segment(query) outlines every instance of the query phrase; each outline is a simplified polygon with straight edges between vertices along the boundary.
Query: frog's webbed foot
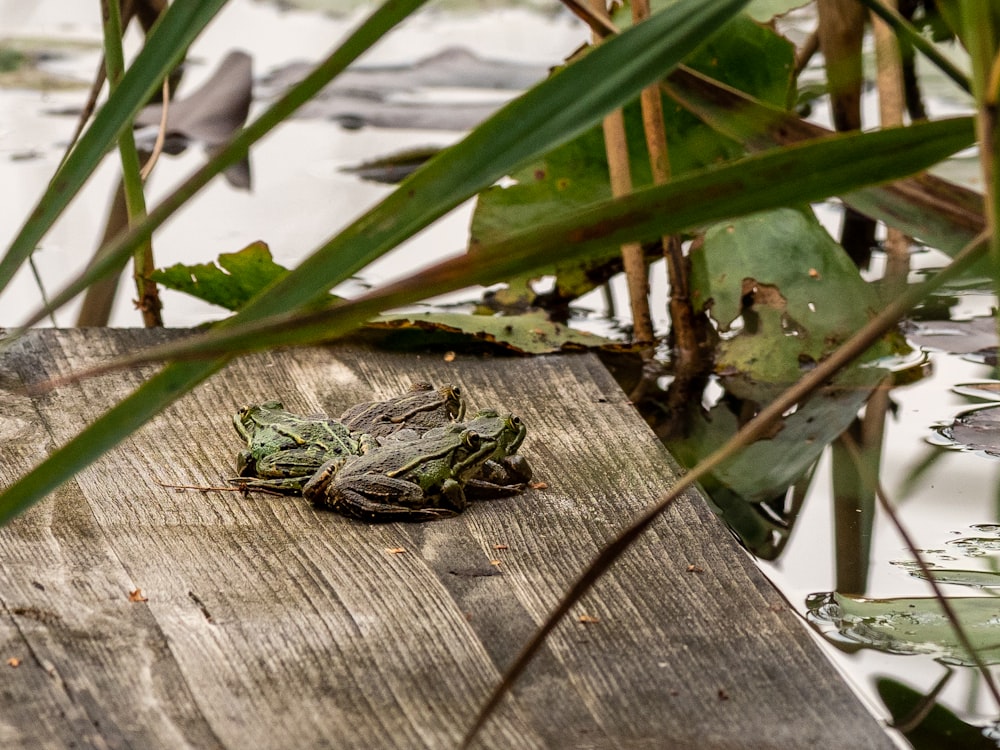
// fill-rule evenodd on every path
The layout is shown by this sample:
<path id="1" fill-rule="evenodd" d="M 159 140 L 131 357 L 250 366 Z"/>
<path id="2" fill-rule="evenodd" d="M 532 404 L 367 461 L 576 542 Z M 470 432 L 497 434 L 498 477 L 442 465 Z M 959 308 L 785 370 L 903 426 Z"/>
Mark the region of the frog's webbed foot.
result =
<path id="1" fill-rule="evenodd" d="M 509 497 L 523 492 L 532 476 L 532 470 L 526 459 L 522 456 L 516 454 L 496 460 L 489 460 L 485 462 L 478 473 L 466 483 L 466 494 L 471 497 L 479 499 Z"/>

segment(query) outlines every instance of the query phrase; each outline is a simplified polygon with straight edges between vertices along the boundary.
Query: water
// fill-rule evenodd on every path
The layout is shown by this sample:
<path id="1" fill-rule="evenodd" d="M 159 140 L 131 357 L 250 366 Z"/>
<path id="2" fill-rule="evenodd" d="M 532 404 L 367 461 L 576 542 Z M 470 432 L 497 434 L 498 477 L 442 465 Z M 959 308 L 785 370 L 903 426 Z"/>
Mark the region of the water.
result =
<path id="1" fill-rule="evenodd" d="M 410 147 L 449 144 L 461 135 L 455 132 L 369 129 L 349 131 L 319 120 L 291 120 L 253 150 L 254 192 L 237 192 L 218 180 L 154 238 L 157 264 L 204 262 L 263 238 L 278 262 L 290 267 L 391 190 L 342 173 L 340 168 Z M 935 449 L 927 443 L 935 424 L 946 423 L 977 401 L 951 391 L 955 384 L 996 377 L 993 368 L 941 352 L 929 354 L 934 376 L 892 392 L 898 407 L 887 426 L 882 480 L 907 526 L 924 549 L 948 549 L 949 541 L 974 535 L 973 525 L 1000 521 L 997 492 L 1000 462 L 971 453 L 948 450 L 908 493 L 901 491 L 923 456 Z M 473 49 L 482 57 L 549 65 L 558 62 L 586 39 L 586 30 L 566 15 L 542 15 L 527 9 L 501 9 L 475 13 L 430 11 L 405 24 L 363 60 L 366 64 L 411 62 L 454 44 Z M 0 89 L 0 159 L 7 167 L 0 171 L 0 243 L 7 245 L 54 170 L 75 120 L 53 112 L 80 106 L 86 88 L 47 91 Z M 195 46 L 181 97 L 205 79 L 236 41 L 253 55 L 257 77 L 290 61 L 318 58 L 359 21 L 359 11 L 339 16 L 280 10 L 272 4 L 233 0 Z M 835 588 L 829 460 L 824 457 L 789 544 L 778 562 L 762 565 L 798 612 L 804 613 L 807 596 Z M 53 0 L 29 4 L 0 1 L 8 36 L 56 38 L 64 48 L 63 56 L 44 65 L 46 71 L 86 83 L 98 63 L 100 34 L 95 3 L 63 3 Z M 102 230 L 106 208 L 116 177 L 116 165 L 109 159 L 34 256 L 46 289 L 52 292 L 84 266 Z M 464 248 L 472 206 L 465 205 L 368 269 L 353 288 L 381 283 Z M 846 672 L 876 714 L 886 715 L 872 687 L 874 677 L 889 674 L 928 692 L 946 668 L 926 656 L 894 656 L 867 649 L 850 653 L 825 645 L 838 667 Z M 881 514 L 876 522 L 869 593 L 873 596 L 925 596 L 928 588 L 897 563 L 910 557 L 901 541 Z M 973 669 L 958 669 L 938 699 L 970 721 L 988 723 L 997 713 Z M 38 304 L 38 290 L 27 267 L 0 297 L 0 324 L 15 325 Z M 180 156 L 162 159 L 149 188 L 151 206 L 204 160 L 197 147 Z M 188 326 L 224 316 L 225 311 L 168 291 L 163 295 L 167 325 Z M 959 296 L 953 317 L 989 313 L 996 300 L 988 293 Z M 654 264 L 651 273 L 654 309 L 660 330 L 665 329 L 666 289 L 662 264 Z M 112 326 L 140 325 L 126 288 L 114 307 Z M 947 99 L 947 89 L 930 103 L 937 115 L 962 109 L 961 101 Z M 593 293 L 576 306 L 599 314 L 604 301 Z M 611 285 L 618 310 L 628 310 L 623 284 Z M 76 304 L 57 313 L 57 324 L 73 325 Z M 819 214 L 832 230 L 840 219 L 828 207 Z M 974 183 L 974 166 L 948 167 Z M 941 262 L 933 253 L 915 256 L 917 265 Z M 948 592 L 964 596 L 968 591 L 949 586 Z M 135 50 L 139 40 L 132 34 L 127 45 Z"/>

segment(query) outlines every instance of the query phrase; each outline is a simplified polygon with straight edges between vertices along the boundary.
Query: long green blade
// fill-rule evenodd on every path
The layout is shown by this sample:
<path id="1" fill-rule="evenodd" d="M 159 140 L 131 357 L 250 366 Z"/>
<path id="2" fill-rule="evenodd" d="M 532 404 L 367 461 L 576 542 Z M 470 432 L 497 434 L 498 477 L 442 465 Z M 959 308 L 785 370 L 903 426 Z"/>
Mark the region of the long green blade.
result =
<path id="1" fill-rule="evenodd" d="M 4 289 L 20 267 L 96 168 L 104 156 L 115 144 L 120 131 L 129 125 L 137 112 L 147 101 L 160 82 L 181 59 L 188 46 L 223 6 L 226 0 L 175 0 L 162 16 L 140 52 L 105 105 L 96 114 L 94 120 L 58 171 L 0 262 L 0 290 Z"/>
<path id="2" fill-rule="evenodd" d="M 219 327 L 230 328 L 254 319 L 285 312 L 311 300 L 519 165 L 578 134 L 675 66 L 716 28 L 746 5 L 747 0 L 682 0 L 605 44 L 502 109 L 463 140 L 414 174 L 383 202 L 313 254 L 292 273 L 256 297 L 244 311 Z M 27 508 L 225 363 L 218 361 L 170 365 L 0 495 L 0 523 Z"/>
<path id="3" fill-rule="evenodd" d="M 971 145 L 975 139 L 973 118 L 967 117 L 923 123 L 870 133 L 841 134 L 794 146 L 777 149 L 613 200 L 598 203 L 571 216 L 527 230 L 463 256 L 436 265 L 427 271 L 333 309 L 301 314 L 286 314 L 240 327 L 220 327 L 178 343 L 151 348 L 118 364 L 239 353 L 273 346 L 316 343 L 346 333 L 379 312 L 478 283 L 489 284 L 515 274 L 529 273 L 534 267 L 583 257 L 613 245 L 693 229 L 708 223 L 779 206 L 820 200 L 872 183 L 874 177 L 887 181 L 909 175 Z"/>

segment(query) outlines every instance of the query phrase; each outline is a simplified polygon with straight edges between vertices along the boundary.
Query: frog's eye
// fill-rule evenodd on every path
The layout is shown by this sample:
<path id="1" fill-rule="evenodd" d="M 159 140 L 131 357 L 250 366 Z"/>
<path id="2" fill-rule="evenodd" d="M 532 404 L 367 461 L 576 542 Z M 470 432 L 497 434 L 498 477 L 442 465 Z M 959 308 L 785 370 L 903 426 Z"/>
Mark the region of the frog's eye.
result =
<path id="1" fill-rule="evenodd" d="M 466 431 L 463 435 L 464 442 L 472 449 L 477 449 L 481 443 L 481 439 L 478 433 L 471 431 Z"/>
<path id="2" fill-rule="evenodd" d="M 508 422 L 513 426 L 517 428 L 522 425 L 522 420 L 515 415 L 510 415 L 508 418 Z"/>
<path id="3" fill-rule="evenodd" d="M 461 398 L 462 394 L 461 388 L 456 385 L 452 385 L 451 390 L 452 394 L 457 398 Z"/>

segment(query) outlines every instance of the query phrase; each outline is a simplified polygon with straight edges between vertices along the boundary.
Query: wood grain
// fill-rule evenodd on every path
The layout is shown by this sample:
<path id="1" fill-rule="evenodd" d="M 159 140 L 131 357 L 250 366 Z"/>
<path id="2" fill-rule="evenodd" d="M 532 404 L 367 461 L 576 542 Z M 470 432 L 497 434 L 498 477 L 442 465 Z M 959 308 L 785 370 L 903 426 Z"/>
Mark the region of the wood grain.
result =
<path id="1" fill-rule="evenodd" d="M 588 354 L 528 359 L 402 354 L 339 346 L 274 352 L 236 360 L 22 517 L 0 530 L 0 746 L 197 748 L 454 748 L 478 706 L 534 628 L 600 546 L 670 484 L 677 468 L 596 359 Z M 892 747 L 784 603 L 695 492 L 687 494 L 599 583 L 555 634 L 481 738 L 481 747 L 621 748 L 634 747 L 795 748 L 832 741 L 850 747 Z M 490 405 L 519 414 L 530 432 L 523 449 L 545 486 L 514 498 L 476 503 L 459 517 L 426 524 L 367 525 L 314 509 L 300 498 L 170 490 L 156 482 L 219 486 L 231 475 L 239 443 L 230 416 L 242 404 L 278 397 L 291 410 L 337 414 L 353 402 L 392 395 L 418 380 L 461 385 L 473 410 Z M 21 387 L 176 334 L 171 332 L 74 330 L 35 332 L 0 359 L 0 484 L 10 482 L 132 390 L 151 370 L 117 373 L 30 399 Z M 136 588 L 149 600 L 129 601 Z"/>

